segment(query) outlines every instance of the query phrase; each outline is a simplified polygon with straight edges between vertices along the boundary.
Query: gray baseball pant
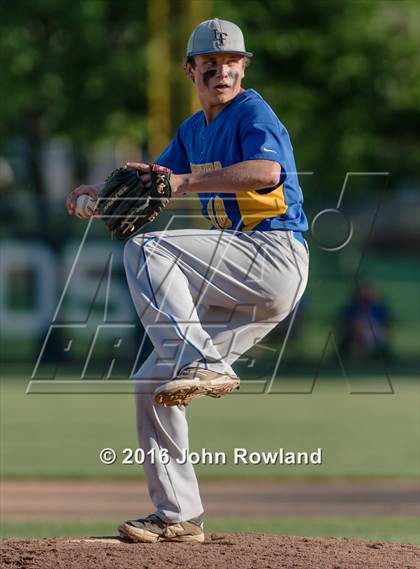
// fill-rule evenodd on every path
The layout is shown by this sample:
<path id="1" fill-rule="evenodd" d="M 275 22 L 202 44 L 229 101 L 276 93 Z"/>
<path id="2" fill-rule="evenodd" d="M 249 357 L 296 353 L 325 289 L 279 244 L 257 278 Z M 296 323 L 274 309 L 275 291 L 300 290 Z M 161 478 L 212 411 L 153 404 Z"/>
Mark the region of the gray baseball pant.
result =
<path id="1" fill-rule="evenodd" d="M 134 376 L 135 384 L 138 435 L 140 447 L 147 453 L 144 470 L 150 496 L 158 515 L 163 519 L 172 522 L 185 521 L 200 515 L 203 511 L 194 467 L 189 463 L 181 464 L 175 461 L 188 446 L 188 428 L 184 406 L 164 407 L 154 402 L 153 392 L 159 385 L 174 378 L 183 367 L 202 367 L 236 376 L 231 366 L 241 355 L 258 342 L 293 310 L 305 290 L 308 276 L 308 248 L 295 237 L 292 231 L 238 232 L 230 230 L 194 230 L 190 229 L 146 233 L 135 237 L 125 245 L 124 261 L 129 288 L 137 313 L 155 348 Z M 168 449 L 169 462 L 156 460 L 160 449 Z M 151 448 L 156 454 L 151 457 Z"/>

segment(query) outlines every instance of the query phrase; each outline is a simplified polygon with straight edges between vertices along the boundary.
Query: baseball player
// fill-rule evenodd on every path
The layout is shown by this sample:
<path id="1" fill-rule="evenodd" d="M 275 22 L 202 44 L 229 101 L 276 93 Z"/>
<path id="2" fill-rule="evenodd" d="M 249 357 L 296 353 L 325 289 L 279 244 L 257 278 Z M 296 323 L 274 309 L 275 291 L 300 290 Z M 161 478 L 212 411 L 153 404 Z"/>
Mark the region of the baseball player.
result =
<path id="1" fill-rule="evenodd" d="M 237 389 L 241 382 L 231 366 L 241 355 L 259 341 L 294 309 L 305 289 L 308 273 L 308 250 L 302 234 L 307 226 L 291 143 L 286 129 L 263 98 L 253 89 L 244 90 L 241 83 L 252 54 L 245 49 L 243 34 L 235 24 L 215 18 L 201 23 L 193 32 L 188 43 L 185 72 L 195 86 L 202 109 L 184 122 L 169 145 L 156 160 L 156 164 L 172 171 L 170 182 L 173 197 L 197 194 L 210 229 L 168 230 L 140 234 L 129 240 L 123 253 L 127 279 L 136 310 L 154 346 L 154 350 L 135 375 L 138 435 L 140 446 L 150 458 L 144 466 L 148 489 L 156 512 L 144 518 L 124 522 L 119 528 L 121 536 L 133 541 L 203 541 L 203 510 L 194 469 L 190 462 L 179 460 L 188 448 L 187 404 L 202 396 L 219 397 Z M 99 185 L 78 187 L 68 198 L 68 211 L 74 214 L 76 199 L 82 193 L 97 194 Z M 127 167 L 137 168 L 147 183 L 147 164 L 128 162 Z M 156 459 L 163 450 L 167 459 Z"/>

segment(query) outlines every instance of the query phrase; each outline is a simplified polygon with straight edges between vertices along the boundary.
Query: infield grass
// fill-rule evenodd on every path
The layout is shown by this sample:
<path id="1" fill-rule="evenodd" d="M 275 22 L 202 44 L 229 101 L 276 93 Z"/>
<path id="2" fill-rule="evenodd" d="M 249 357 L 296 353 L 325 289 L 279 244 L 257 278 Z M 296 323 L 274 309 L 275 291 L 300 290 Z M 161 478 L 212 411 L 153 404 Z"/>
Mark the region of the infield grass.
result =
<path id="1" fill-rule="evenodd" d="M 216 400 L 204 398 L 193 403 L 187 408 L 190 430 L 191 450 L 207 449 L 227 452 L 227 465 L 200 465 L 196 467 L 200 478 L 304 478 L 382 477 L 411 478 L 418 476 L 419 420 L 419 385 L 414 381 L 393 379 L 395 394 L 351 394 L 343 381 L 320 381 L 311 395 L 239 394 Z M 142 467 L 135 465 L 121 465 L 122 450 L 127 447 L 136 448 L 134 403 L 131 395 L 25 395 L 26 381 L 11 378 L 1 384 L 1 476 L 6 477 L 47 477 L 138 478 L 142 473 Z M 323 448 L 323 465 L 305 466 L 232 464 L 233 447 L 244 447 L 252 451 L 278 450 L 311 451 L 318 447 Z M 111 466 L 104 466 L 97 457 L 103 447 L 112 447 L 120 454 L 117 462 Z"/>
<path id="2" fill-rule="evenodd" d="M 420 544 L 420 529 L 419 522 L 415 518 L 401 517 L 389 518 L 385 517 L 353 518 L 329 517 L 327 518 L 292 518 L 256 519 L 248 520 L 231 518 L 227 519 L 207 518 L 205 527 L 206 533 L 217 532 L 226 532 L 266 533 L 278 535 L 313 536 L 326 537 L 342 537 L 416 544 Z M 90 520 L 76 523 L 35 522 L 31 523 L 6 522 L 1 525 L 1 537 L 35 538 L 48 537 L 67 537 L 116 536 L 116 527 L 121 520 L 110 521 Z"/>

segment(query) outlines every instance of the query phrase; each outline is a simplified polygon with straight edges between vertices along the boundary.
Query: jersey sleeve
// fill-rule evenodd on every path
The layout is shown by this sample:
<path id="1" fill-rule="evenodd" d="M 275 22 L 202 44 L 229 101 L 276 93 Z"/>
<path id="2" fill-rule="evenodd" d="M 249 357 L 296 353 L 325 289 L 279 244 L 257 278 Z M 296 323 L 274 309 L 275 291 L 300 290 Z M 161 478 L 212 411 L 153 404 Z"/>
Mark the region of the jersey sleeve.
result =
<path id="1" fill-rule="evenodd" d="M 155 161 L 155 163 L 171 169 L 176 174 L 181 174 L 190 173 L 190 166 L 185 147 L 182 141 L 180 129 L 178 129 L 176 135 L 165 149 Z"/>
<path id="2" fill-rule="evenodd" d="M 248 122 L 241 128 L 241 144 L 243 160 L 269 160 L 278 162 L 281 167 L 281 173 L 278 185 L 283 184 L 287 176 L 287 170 L 286 165 L 289 160 L 289 156 L 292 151 L 289 137 L 285 128 L 278 122 L 274 120 L 265 122 Z"/>

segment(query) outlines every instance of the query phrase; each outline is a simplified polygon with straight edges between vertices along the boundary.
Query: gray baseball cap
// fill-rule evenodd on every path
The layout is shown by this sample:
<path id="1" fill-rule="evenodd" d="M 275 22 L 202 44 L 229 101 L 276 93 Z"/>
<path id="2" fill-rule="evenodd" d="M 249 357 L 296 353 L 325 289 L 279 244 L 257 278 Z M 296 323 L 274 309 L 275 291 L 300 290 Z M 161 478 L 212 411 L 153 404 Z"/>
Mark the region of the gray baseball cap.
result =
<path id="1" fill-rule="evenodd" d="M 231 22 L 216 18 L 200 23 L 193 31 L 189 39 L 187 49 L 187 57 L 212 53 L 237 53 L 248 57 L 252 57 L 253 53 L 246 51 L 242 31 L 237 25 Z"/>

